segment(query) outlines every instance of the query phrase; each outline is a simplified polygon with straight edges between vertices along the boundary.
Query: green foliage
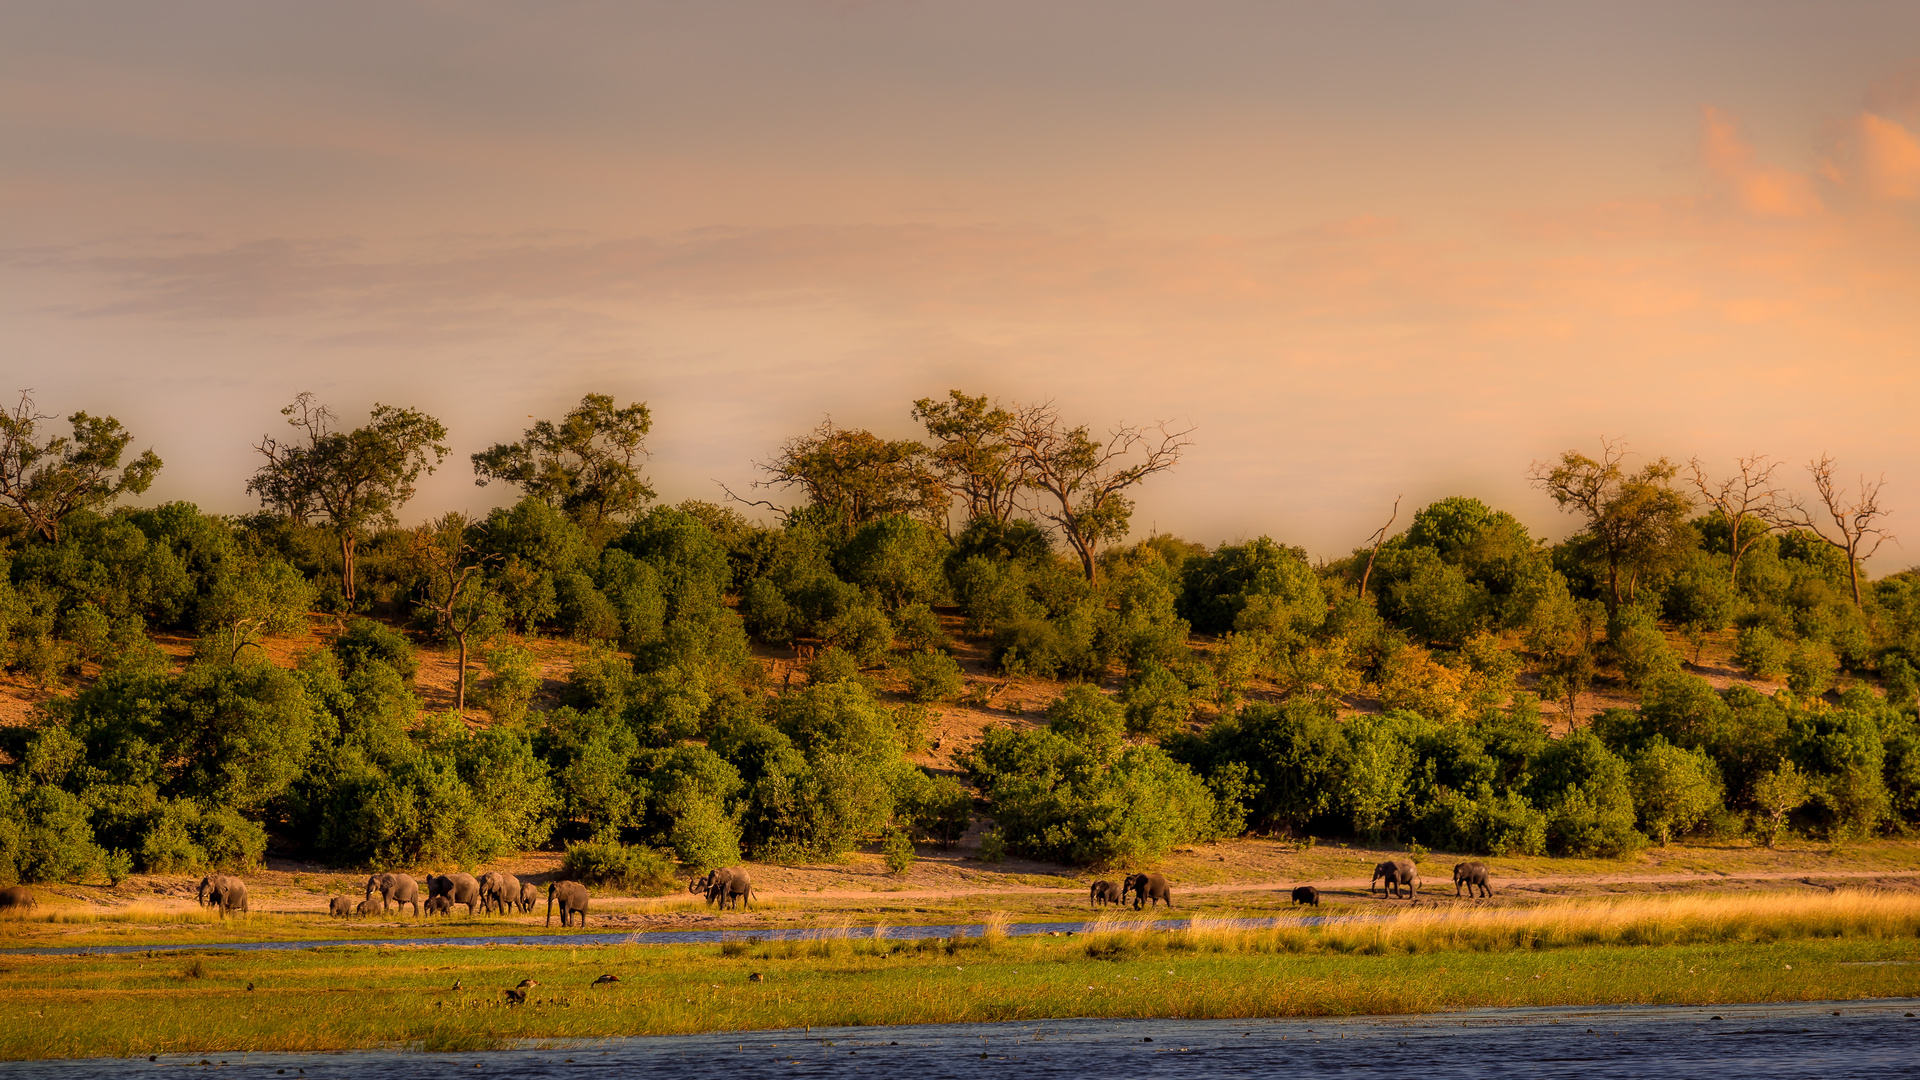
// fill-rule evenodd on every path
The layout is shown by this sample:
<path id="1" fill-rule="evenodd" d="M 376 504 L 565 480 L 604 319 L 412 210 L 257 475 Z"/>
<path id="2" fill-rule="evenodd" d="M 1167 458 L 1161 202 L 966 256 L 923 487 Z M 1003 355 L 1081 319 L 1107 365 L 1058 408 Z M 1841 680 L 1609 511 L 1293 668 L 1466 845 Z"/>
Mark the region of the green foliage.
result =
<path id="1" fill-rule="evenodd" d="M 889 872 L 895 875 L 904 875 L 917 859 L 912 837 L 902 830 L 890 830 L 882 841 L 881 850 L 884 860 Z"/>
<path id="2" fill-rule="evenodd" d="M 979 850 L 979 857 L 981 861 L 992 864 L 1003 863 L 1008 853 L 1008 845 L 1005 835 L 997 828 L 990 828 L 982 834 Z"/>
<path id="3" fill-rule="evenodd" d="M 596 526 L 628 516 L 655 495 L 638 470 L 636 458 L 645 457 L 644 440 L 651 427 L 650 413 L 644 402 L 618 408 L 610 395 L 589 394 L 560 422 L 538 421 L 518 443 L 499 444 L 471 456 L 478 484 L 500 479 L 519 488 L 530 498 L 563 511 L 579 523 Z"/>
<path id="4" fill-rule="evenodd" d="M 68 416 L 70 435 L 39 435 L 40 421 L 54 418 L 37 412 L 29 391 L 23 391 L 15 409 L 0 412 L 0 500 L 10 505 L 30 529 L 49 541 L 59 540 L 63 526 L 74 515 L 103 509 L 127 494 L 140 494 L 147 490 L 163 463 L 150 449 L 123 466 L 120 461 L 134 437 L 111 416 L 93 417 L 83 411 Z"/>
<path id="5" fill-rule="evenodd" d="M 1717 766 L 1704 751 L 1677 748 L 1658 736 L 1634 755 L 1631 764 L 1631 781 L 1635 805 L 1643 828 L 1664 847 L 1675 834 L 1684 833 L 1704 823 L 1723 805 L 1725 793 Z"/>
<path id="6" fill-rule="evenodd" d="M 1734 659 L 1750 676 L 1765 679 L 1777 679 L 1786 674 L 1790 650 L 1769 627 L 1762 625 L 1751 625 L 1741 629 L 1737 637 Z"/>
<path id="7" fill-rule="evenodd" d="M 377 622 L 366 619 L 353 619 L 348 622 L 345 629 L 334 641 L 331 647 L 348 674 L 374 661 L 382 664 L 410 683 L 419 666 L 412 644 L 401 634 Z"/>
<path id="8" fill-rule="evenodd" d="M 563 879 L 579 881 L 590 885 L 612 887 L 633 895 L 664 895 L 682 890 L 672 858 L 650 848 L 627 845 L 609 841 L 569 844 L 559 873 Z"/>
<path id="9" fill-rule="evenodd" d="M 1224 545 L 1209 555 L 1188 560 L 1184 566 L 1180 612 L 1199 631 L 1207 633 L 1254 629 L 1274 634 L 1303 635 L 1317 628 L 1325 620 L 1326 598 L 1302 548 L 1285 548 L 1264 536 L 1242 545 Z"/>
<path id="10" fill-rule="evenodd" d="M 1163 740 L 1183 727 L 1191 716 L 1194 708 L 1192 696 L 1186 681 L 1165 668 L 1154 665 L 1138 671 L 1129 681 L 1122 695 L 1125 711 L 1125 727 L 1129 734 Z"/>
<path id="11" fill-rule="evenodd" d="M 945 848 L 965 834 L 972 820 L 973 795 L 951 776 L 930 774 L 920 768 L 901 770 L 896 787 L 896 819 L 914 838 L 938 842 Z"/>
<path id="12" fill-rule="evenodd" d="M 1603 744 L 1592 732 L 1578 729 L 1551 744 L 1541 756 L 1528 796 L 1547 813 L 1547 842 L 1555 853 L 1618 858 L 1642 847 L 1646 839 L 1634 829 L 1636 815 L 1627 763 Z"/>
<path id="13" fill-rule="evenodd" d="M 1679 655 L 1673 650 L 1656 624 L 1652 611 L 1642 605 L 1624 604 L 1617 608 L 1607 625 L 1607 644 L 1627 684 L 1638 689 L 1659 678 L 1679 672 L 1681 663 Z"/>
<path id="14" fill-rule="evenodd" d="M 822 637 L 832 645 L 852 655 L 864 666 L 877 665 L 884 662 L 894 643 L 894 628 L 884 613 L 877 608 L 862 604 L 847 609 L 822 627 Z"/>
<path id="15" fill-rule="evenodd" d="M 877 690 L 875 682 L 863 674 L 859 663 L 853 655 L 832 645 L 820 650 L 808 664 L 806 671 L 810 685 L 823 685 L 842 682 L 855 683 L 870 691 Z"/>
<path id="16" fill-rule="evenodd" d="M 904 663 L 907 676 L 908 695 L 913 701 L 922 703 L 949 702 L 957 700 L 964 688 L 964 676 L 959 662 L 945 652 L 916 652 L 908 655 Z"/>
<path id="17" fill-rule="evenodd" d="M 527 718 L 529 704 L 541 685 L 533 653 L 520 645 L 504 644 L 487 652 L 483 657 L 491 675 L 486 690 L 484 704 L 496 721 L 509 725 L 520 725 Z"/>
<path id="18" fill-rule="evenodd" d="M 938 615 L 927 604 L 913 603 L 904 606 L 895 613 L 896 638 L 902 647 L 912 651 L 944 651 L 950 647 L 951 643 L 942 626 Z"/>
<path id="19" fill-rule="evenodd" d="M 878 597 L 886 611 L 896 612 L 906 605 L 939 602 L 947 591 L 943 563 L 948 545 L 943 534 L 902 514 L 890 514 L 861 527 L 839 554 L 839 563 L 844 579 Z"/>
<path id="20" fill-rule="evenodd" d="M 1795 647 L 1788 658 L 1786 666 L 1787 685 L 1795 694 L 1807 697 L 1820 697 L 1834 686 L 1839 663 L 1832 646 L 1818 640 L 1804 640 Z"/>

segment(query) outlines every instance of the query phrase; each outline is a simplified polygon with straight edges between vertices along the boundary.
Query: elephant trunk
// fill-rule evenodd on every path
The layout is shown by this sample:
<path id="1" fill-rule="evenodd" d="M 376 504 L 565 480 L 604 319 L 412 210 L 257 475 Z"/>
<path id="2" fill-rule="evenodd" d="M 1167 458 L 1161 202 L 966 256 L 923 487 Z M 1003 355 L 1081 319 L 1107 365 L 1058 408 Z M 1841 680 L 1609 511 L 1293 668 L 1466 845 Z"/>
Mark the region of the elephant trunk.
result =
<path id="1" fill-rule="evenodd" d="M 550 928 L 554 896 L 554 891 L 550 885 L 548 901 L 548 908 L 546 918 L 546 926 Z"/>

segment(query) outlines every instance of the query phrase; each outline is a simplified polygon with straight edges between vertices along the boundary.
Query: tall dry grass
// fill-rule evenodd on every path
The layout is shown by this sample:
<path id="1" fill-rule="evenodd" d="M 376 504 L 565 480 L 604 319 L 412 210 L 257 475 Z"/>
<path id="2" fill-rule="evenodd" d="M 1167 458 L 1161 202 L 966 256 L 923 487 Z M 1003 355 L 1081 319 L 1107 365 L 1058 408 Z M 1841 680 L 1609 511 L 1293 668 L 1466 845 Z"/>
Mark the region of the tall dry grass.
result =
<path id="1" fill-rule="evenodd" d="M 1920 895 L 1844 889 L 1826 894 L 1769 893 L 1740 896 L 1701 894 L 1573 901 L 1526 908 L 1409 908 L 1376 917 L 1311 926 L 1289 925 L 1251 929 L 1233 920 L 1190 919 L 1185 926 L 1157 932 L 1105 916 L 1089 928 L 1088 956 L 1118 960 L 1145 951 L 1236 953 L 1334 953 L 1360 955 L 1411 954 L 1452 951 L 1502 952 L 1608 945 L 1633 946 L 1772 942 L 1785 940 L 1854 937 L 1884 939 L 1920 938 Z"/>

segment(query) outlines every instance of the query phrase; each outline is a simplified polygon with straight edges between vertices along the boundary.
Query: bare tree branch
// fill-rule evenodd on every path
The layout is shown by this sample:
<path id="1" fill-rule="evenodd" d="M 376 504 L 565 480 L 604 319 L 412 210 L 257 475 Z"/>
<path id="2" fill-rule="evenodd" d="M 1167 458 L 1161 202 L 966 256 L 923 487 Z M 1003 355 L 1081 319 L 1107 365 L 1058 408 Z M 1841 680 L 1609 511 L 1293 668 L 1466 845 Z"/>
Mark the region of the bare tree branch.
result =
<path id="1" fill-rule="evenodd" d="M 1858 564 L 1873 555 L 1885 541 L 1898 539 L 1879 522 L 1886 512 L 1877 501 L 1886 481 L 1884 475 L 1871 481 L 1861 474 L 1856 496 L 1834 482 L 1834 457 L 1824 453 L 1820 458 L 1809 462 L 1807 468 L 1815 487 L 1820 506 L 1811 511 L 1805 499 L 1798 495 L 1792 497 L 1775 519 L 1781 526 L 1808 531 L 1847 556 L 1854 603 L 1859 607 L 1862 603 Z M 1831 525 L 1823 525 L 1818 519 L 1823 513 Z"/>
<path id="2" fill-rule="evenodd" d="M 1784 497 L 1773 477 L 1780 463 L 1768 459 L 1766 455 L 1755 454 L 1736 459 L 1737 474 L 1716 482 L 1708 476 L 1700 459 L 1696 457 L 1689 461 L 1690 480 L 1706 504 L 1719 511 L 1728 523 L 1730 531 L 1730 582 L 1736 582 L 1741 558 L 1751 545 L 1776 528 Z M 1763 526 L 1756 534 L 1747 535 L 1748 522 L 1757 522 Z"/>
<path id="3" fill-rule="evenodd" d="M 1404 495 L 1397 495 L 1389 521 L 1368 538 L 1371 545 L 1368 559 L 1359 588 L 1359 596 L 1365 596 L 1372 570 L 1379 550 L 1392 526 L 1397 519 L 1398 507 Z"/>

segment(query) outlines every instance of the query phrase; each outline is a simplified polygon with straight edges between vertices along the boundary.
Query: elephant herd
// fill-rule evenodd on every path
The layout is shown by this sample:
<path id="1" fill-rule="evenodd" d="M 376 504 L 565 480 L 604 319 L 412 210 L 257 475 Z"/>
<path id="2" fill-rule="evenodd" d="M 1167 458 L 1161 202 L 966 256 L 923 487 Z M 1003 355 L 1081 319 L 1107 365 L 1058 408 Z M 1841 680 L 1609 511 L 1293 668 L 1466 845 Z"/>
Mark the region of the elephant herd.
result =
<path id="1" fill-rule="evenodd" d="M 1170 882 L 1160 873 L 1135 873 L 1125 877 L 1119 887 L 1110 881 L 1095 881 L 1090 887 L 1090 907 L 1105 904 L 1125 905 L 1129 895 L 1133 895 L 1133 907 L 1137 910 L 1145 903 L 1152 907 L 1162 903 L 1172 908 Z"/>
<path id="2" fill-rule="evenodd" d="M 455 905 L 465 906 L 468 914 L 481 913 L 533 912 L 541 896 L 536 885 L 521 881 L 513 874 L 491 870 L 478 878 L 462 872 L 428 876 L 426 894 L 423 900 L 418 881 L 404 873 L 382 873 L 371 876 L 366 882 L 363 899 L 356 903 L 348 896 L 331 897 L 328 913 L 339 916 L 386 914 L 392 906 L 404 914 L 410 904 L 415 916 L 449 914 Z M 558 902 L 564 926 L 570 925 L 573 914 L 579 915 L 579 925 L 584 926 L 590 896 L 584 886 L 576 882 L 564 881 L 549 884 L 547 922 L 550 926 L 554 907 Z"/>

